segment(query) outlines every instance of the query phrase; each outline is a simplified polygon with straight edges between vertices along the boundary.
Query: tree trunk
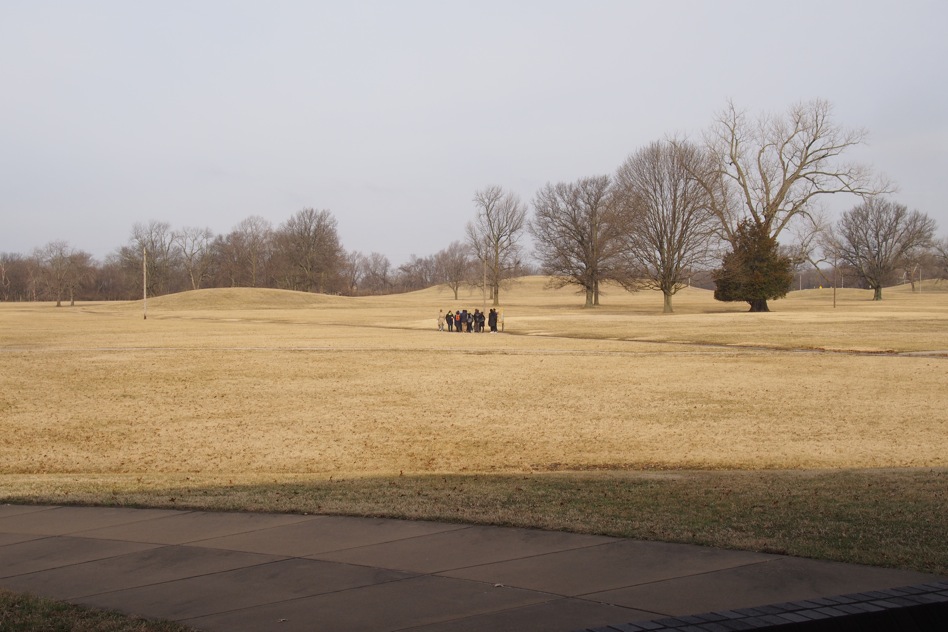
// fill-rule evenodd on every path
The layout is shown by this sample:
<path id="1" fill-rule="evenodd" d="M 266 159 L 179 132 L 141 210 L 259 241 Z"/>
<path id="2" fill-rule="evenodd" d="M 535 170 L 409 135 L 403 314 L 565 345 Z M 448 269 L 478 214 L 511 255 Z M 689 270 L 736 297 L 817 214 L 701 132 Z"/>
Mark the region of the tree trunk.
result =
<path id="1" fill-rule="evenodd" d="M 663 296 L 664 300 L 663 309 L 663 313 L 670 314 L 668 313 L 673 313 L 672 300 L 672 294 L 668 293 L 664 293 Z"/>
<path id="2" fill-rule="evenodd" d="M 585 290 L 585 303 L 584 308 L 589 308 L 593 307 L 594 303 L 594 292 L 592 288 L 587 287 Z"/>
<path id="3" fill-rule="evenodd" d="M 749 301 L 750 307 L 749 312 L 770 312 L 766 299 L 754 299 Z"/>
<path id="4" fill-rule="evenodd" d="M 872 288 L 874 291 L 873 301 L 881 301 L 882 299 L 882 287 L 883 286 L 879 285 L 877 286 Z"/>

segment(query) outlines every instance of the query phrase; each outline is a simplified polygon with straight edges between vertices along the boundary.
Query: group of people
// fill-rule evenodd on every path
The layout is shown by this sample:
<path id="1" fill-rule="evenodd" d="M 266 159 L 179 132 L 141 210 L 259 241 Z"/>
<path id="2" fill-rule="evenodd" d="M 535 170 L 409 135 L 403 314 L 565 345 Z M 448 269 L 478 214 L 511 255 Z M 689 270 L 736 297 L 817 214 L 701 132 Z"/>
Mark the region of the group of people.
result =
<path id="1" fill-rule="evenodd" d="M 499 312 L 492 307 L 487 314 L 476 309 L 472 312 L 466 310 L 448 311 L 446 315 L 443 310 L 439 310 L 437 325 L 439 331 L 445 331 L 445 325 L 448 332 L 484 332 L 485 322 L 491 333 L 497 333 Z"/>

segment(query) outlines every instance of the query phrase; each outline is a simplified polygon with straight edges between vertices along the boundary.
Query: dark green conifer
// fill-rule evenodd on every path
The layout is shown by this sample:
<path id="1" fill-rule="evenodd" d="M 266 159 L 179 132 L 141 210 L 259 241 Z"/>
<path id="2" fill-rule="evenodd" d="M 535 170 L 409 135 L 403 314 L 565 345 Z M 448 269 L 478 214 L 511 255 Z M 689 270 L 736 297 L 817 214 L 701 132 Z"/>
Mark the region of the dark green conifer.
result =
<path id="1" fill-rule="evenodd" d="M 761 226 L 750 220 L 746 220 L 739 225 L 731 251 L 723 257 L 722 267 L 712 274 L 716 287 L 714 296 L 717 300 L 730 302 L 745 301 L 749 303 L 751 312 L 763 312 L 770 311 L 766 301 L 784 297 L 790 289 L 793 280 L 792 263 L 789 257 L 780 255 L 777 241 Z"/>

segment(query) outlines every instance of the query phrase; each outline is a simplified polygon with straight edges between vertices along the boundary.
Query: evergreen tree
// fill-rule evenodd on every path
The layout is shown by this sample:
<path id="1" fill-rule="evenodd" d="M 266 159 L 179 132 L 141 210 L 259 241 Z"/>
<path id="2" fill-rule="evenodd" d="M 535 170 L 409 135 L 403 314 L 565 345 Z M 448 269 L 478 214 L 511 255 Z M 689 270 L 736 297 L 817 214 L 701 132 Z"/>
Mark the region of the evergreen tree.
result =
<path id="1" fill-rule="evenodd" d="M 745 220 L 739 224 L 733 244 L 733 250 L 724 256 L 721 267 L 712 274 L 716 287 L 714 295 L 716 300 L 729 302 L 744 301 L 749 303 L 751 312 L 769 312 L 767 300 L 785 297 L 790 288 L 793 279 L 791 258 L 779 254 L 778 243 L 765 227 L 750 220 Z"/>

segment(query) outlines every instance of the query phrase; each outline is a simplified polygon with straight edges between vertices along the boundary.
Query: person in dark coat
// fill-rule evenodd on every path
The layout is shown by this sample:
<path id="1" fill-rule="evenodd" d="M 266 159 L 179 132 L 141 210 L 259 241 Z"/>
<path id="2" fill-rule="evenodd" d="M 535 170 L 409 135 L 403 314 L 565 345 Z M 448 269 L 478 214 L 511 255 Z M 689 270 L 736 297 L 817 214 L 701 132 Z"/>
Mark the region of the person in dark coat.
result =
<path id="1" fill-rule="evenodd" d="M 491 332 L 496 334 L 497 330 L 497 311 L 493 308 L 491 308 L 488 317 L 488 324 Z"/>

